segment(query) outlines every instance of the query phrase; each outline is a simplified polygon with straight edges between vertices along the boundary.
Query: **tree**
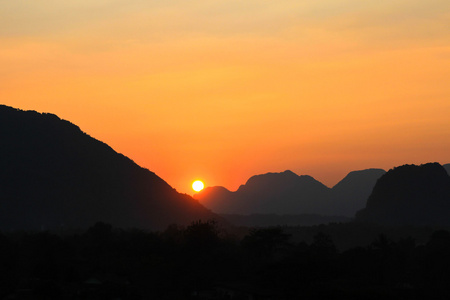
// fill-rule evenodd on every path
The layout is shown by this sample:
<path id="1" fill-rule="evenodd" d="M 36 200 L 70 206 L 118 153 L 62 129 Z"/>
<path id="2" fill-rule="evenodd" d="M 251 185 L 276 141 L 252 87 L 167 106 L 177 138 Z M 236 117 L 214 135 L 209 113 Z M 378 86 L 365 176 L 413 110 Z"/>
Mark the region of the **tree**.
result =
<path id="1" fill-rule="evenodd" d="M 289 243 L 290 235 L 283 232 L 282 228 L 278 227 L 274 227 L 270 228 L 253 229 L 248 236 L 245 237 L 242 242 L 242 246 L 248 250 L 254 255 L 264 258 L 273 258 L 277 252 L 285 250 L 290 244 Z"/>
<path id="2" fill-rule="evenodd" d="M 218 245 L 219 241 L 219 232 L 216 220 L 209 220 L 205 222 L 200 220 L 194 222 L 186 228 L 185 233 L 186 243 L 188 247 L 192 248 L 196 251 L 205 252 Z"/>
<path id="3" fill-rule="evenodd" d="M 330 235 L 328 235 L 322 232 L 318 232 L 315 236 L 314 235 L 313 242 L 310 247 L 314 254 L 320 256 L 324 258 L 329 258 L 336 255 L 337 254 L 337 250 L 335 245 Z"/>

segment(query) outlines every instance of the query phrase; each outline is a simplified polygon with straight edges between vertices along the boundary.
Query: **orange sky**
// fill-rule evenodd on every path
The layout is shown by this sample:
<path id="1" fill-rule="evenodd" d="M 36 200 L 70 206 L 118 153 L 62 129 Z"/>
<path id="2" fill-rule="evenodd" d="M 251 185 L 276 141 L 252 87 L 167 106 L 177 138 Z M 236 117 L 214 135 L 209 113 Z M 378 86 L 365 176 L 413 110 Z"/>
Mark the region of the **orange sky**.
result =
<path id="1" fill-rule="evenodd" d="M 291 170 L 299 174 L 309 174 L 331 187 L 352 170 L 376 167 L 388 169 L 405 163 L 450 162 L 450 1 L 414 0 L 365 1 L 355 0 L 276 1 L 254 0 L 185 1 L 103 0 L 23 0 L 0 2 L 0 103 L 15 107 L 53 113 L 78 125 L 84 131 L 156 173 L 181 192 L 193 193 L 189 186 L 194 179 L 203 179 L 207 186 L 222 185 L 234 191 L 253 174 Z"/>

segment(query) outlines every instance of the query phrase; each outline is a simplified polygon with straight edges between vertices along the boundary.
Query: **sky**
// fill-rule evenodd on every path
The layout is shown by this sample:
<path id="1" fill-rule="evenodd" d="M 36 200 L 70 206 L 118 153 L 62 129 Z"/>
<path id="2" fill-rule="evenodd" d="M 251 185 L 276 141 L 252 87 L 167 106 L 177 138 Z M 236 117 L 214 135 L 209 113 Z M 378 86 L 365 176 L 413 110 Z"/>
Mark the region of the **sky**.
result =
<path id="1" fill-rule="evenodd" d="M 390 169 L 395 166 L 431 162 L 450 163 L 450 0 L 301 0 L 272 1 L 260 0 L 178 0 L 0 0 L 0 103 L 22 109 L 53 113 L 77 125 L 85 132 L 159 175 L 180 192 L 192 194 L 190 186 L 195 179 L 202 179 L 206 186 L 220 185 L 234 191 L 252 175 L 290 170 L 300 175 L 307 174 L 331 187 L 351 171 L 372 168 Z"/>

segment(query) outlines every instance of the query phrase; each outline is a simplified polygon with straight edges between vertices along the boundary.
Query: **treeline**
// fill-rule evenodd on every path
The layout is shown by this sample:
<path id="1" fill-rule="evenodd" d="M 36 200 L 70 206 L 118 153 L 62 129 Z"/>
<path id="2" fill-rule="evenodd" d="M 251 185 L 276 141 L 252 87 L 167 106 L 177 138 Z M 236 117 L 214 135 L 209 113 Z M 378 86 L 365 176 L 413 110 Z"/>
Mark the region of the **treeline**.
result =
<path id="1" fill-rule="evenodd" d="M 450 233 L 444 230 L 434 231 L 425 245 L 416 245 L 415 240 L 408 237 L 395 241 L 381 234 L 368 245 L 338 251 L 330 235 L 319 231 L 310 242 L 294 242 L 282 227 L 252 229 L 244 238 L 237 238 L 220 229 L 214 221 L 198 221 L 187 227 L 172 225 L 163 232 L 150 232 L 136 229 L 120 230 L 99 222 L 83 233 L 60 235 L 48 232 L 22 233 L 5 233 L 0 235 L 0 297 L 10 299 L 232 299 L 250 295 L 255 299 L 359 299 L 363 297 L 367 299 L 440 299 L 450 297 Z"/>

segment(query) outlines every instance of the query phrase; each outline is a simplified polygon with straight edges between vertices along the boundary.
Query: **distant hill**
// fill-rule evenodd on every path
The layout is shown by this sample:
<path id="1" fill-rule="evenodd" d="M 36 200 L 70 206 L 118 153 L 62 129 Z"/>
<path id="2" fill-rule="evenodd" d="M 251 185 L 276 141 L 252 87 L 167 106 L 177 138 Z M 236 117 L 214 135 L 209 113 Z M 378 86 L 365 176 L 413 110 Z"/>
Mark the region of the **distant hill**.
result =
<path id="1" fill-rule="evenodd" d="M 443 166 L 445 170 L 446 170 L 449 175 L 450 175 L 450 164 L 446 164 L 444 165 Z"/>
<path id="2" fill-rule="evenodd" d="M 289 170 L 281 173 L 268 173 L 251 177 L 245 185 L 241 185 L 236 192 L 232 192 L 222 187 L 207 188 L 193 197 L 218 214 L 236 214 L 240 215 L 259 214 L 299 215 L 310 214 L 353 217 L 356 212 L 364 207 L 377 179 L 386 172 L 380 169 L 369 169 L 349 173 L 344 179 L 331 189 L 321 183 L 310 176 L 305 175 L 299 176 Z"/>
<path id="3" fill-rule="evenodd" d="M 377 181 L 386 171 L 379 169 L 367 169 L 365 170 L 355 171 L 351 172 L 342 180 L 331 189 L 331 199 L 330 203 L 331 207 L 331 212 L 336 215 L 349 216 L 354 216 L 356 212 L 365 207 L 367 200 L 373 189 Z"/>
<path id="4" fill-rule="evenodd" d="M 107 222 L 117 227 L 135 227 L 151 229 L 161 229 L 172 223 L 186 224 L 194 220 L 217 217 L 189 196 L 177 192 L 163 180 L 152 172 L 140 167 L 128 158 L 116 152 L 107 145 L 82 132 L 78 127 L 51 114 L 42 114 L 32 111 L 24 111 L 0 105 L 0 229 L 6 230 L 17 229 L 85 228 L 99 221 Z"/>
<path id="5" fill-rule="evenodd" d="M 210 209 L 215 212 L 221 212 L 223 213 L 232 211 L 228 202 L 232 200 L 234 193 L 223 187 L 219 186 L 215 186 L 213 187 L 207 187 L 200 192 L 194 195 L 194 198 L 197 200 L 201 199 L 200 203 L 206 207 Z"/>
<path id="6" fill-rule="evenodd" d="M 377 182 L 372 193 L 368 199 L 366 208 L 357 213 L 356 218 L 357 221 L 393 225 L 450 225 L 450 177 L 444 168 L 439 163 L 431 163 L 423 165 L 406 165 L 394 168 L 381 177 Z"/>
<path id="7" fill-rule="evenodd" d="M 198 193 L 194 197 L 206 206 L 216 213 L 231 214 L 294 214 L 298 212 L 307 214 L 321 212 L 326 208 L 327 204 L 326 200 L 330 189 L 310 176 L 299 176 L 289 170 L 281 173 L 269 173 L 252 177 L 235 192 L 231 192 L 221 187 L 215 187 Z"/>

